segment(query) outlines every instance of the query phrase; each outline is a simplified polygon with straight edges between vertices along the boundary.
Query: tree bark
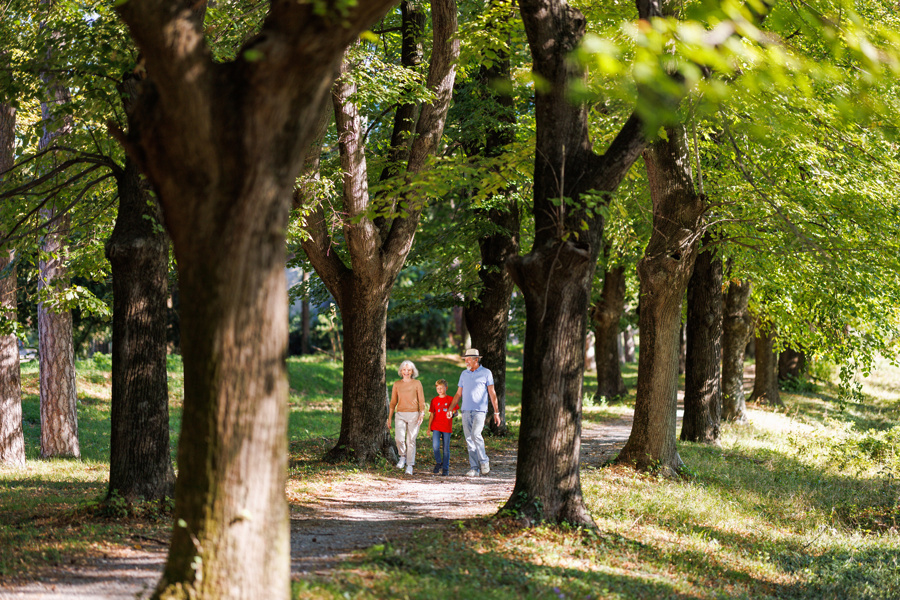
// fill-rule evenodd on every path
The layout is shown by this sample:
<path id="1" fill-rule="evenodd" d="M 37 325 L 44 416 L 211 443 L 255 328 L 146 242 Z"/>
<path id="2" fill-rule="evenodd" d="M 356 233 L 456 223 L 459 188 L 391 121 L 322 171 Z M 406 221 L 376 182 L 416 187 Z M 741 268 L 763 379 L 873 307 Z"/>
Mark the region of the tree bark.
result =
<path id="1" fill-rule="evenodd" d="M 388 412 L 385 372 L 386 362 L 386 316 L 391 289 L 411 248 L 424 199 L 410 194 L 404 197 L 382 198 L 391 213 L 403 201 L 403 213 L 391 218 L 370 219 L 368 215 L 370 203 L 363 131 L 358 110 L 351 100 L 357 87 L 342 77 L 334 86 L 333 99 L 343 175 L 344 231 L 351 262 L 349 267 L 331 248 L 333 243 L 321 203 L 315 207 L 306 224 L 311 237 L 302 244 L 313 266 L 338 304 L 344 324 L 345 343 L 341 433 L 336 445 L 325 455 L 328 460 L 352 459 L 359 462 L 369 462 L 379 454 L 396 461 L 395 447 L 386 424 Z M 396 175 L 397 164 L 389 164 L 383 177 L 416 175 L 425 169 L 427 160 L 437 149 L 450 103 L 459 48 L 455 0 L 434 0 L 431 4 L 433 43 L 427 85 L 435 96 L 434 103 L 422 106 L 417 123 L 411 123 L 410 111 L 403 109 L 395 116 L 394 145 L 391 152 L 394 161 L 406 156 L 405 175 Z M 411 4 L 404 10 L 404 32 L 418 29 L 418 14 Z M 408 46 L 404 62 L 416 60 L 413 44 Z M 311 203 L 312 199 L 303 197 L 303 190 L 298 190 L 297 204 Z M 346 73 L 352 66 L 346 63 L 341 67 Z"/>
<path id="2" fill-rule="evenodd" d="M 130 159 L 126 159 L 124 168 L 116 174 L 119 202 L 115 227 L 106 245 L 106 253 L 111 265 L 113 285 L 113 341 L 109 498 L 118 497 L 131 501 L 160 500 L 173 494 L 175 477 L 170 455 L 166 336 L 168 288 L 168 240 L 161 228 L 162 217 L 158 204 L 144 184 L 136 167 Z"/>
<path id="3" fill-rule="evenodd" d="M 156 190 L 175 252 L 181 308 L 181 345 L 184 363 L 184 414 L 178 454 L 175 523 L 167 563 L 154 597 L 228 599 L 289 597 L 290 588 L 289 517 L 284 488 L 287 471 L 287 387 L 286 365 L 288 315 L 284 249 L 291 192 L 345 47 L 390 7 L 386 0 L 344 6 L 341 13 L 316 15 L 313 4 L 274 1 L 259 34 L 244 45 L 234 62 L 215 63 L 203 39 L 202 10 L 192 2 L 124 2 L 116 7 L 142 52 L 148 73 L 129 117 L 128 133 L 115 132 Z"/>
<path id="4" fill-rule="evenodd" d="M 590 310 L 596 338 L 597 384 L 597 396 L 613 400 L 623 397 L 628 393 L 622 375 L 619 347 L 619 324 L 624 310 L 625 296 L 625 270 L 622 265 L 606 269 L 601 297 Z"/>
<path id="5" fill-rule="evenodd" d="M 41 458 L 66 457 L 80 457 L 80 449 L 78 437 L 77 406 L 72 317 L 70 310 L 55 308 L 45 300 L 38 303 L 40 413 L 41 417 Z M 44 258 L 39 263 L 40 276 L 38 288 L 51 300 L 54 292 L 66 285 L 67 281 L 64 240 L 68 234 L 69 215 L 59 215 L 53 210 L 41 211 L 49 224 L 41 251 Z"/>
<path id="6" fill-rule="evenodd" d="M 645 146 L 641 122 L 635 115 L 628 119 L 604 156 L 593 153 L 587 125 L 587 106 L 570 102 L 570 83 L 585 76 L 570 56 L 585 34 L 585 19 L 581 13 L 563 2 L 550 0 L 520 0 L 520 8 L 536 73 L 547 85 L 535 93 L 536 140 L 533 213 L 535 237 L 532 251 L 507 262 L 516 285 L 522 290 L 526 308 L 526 333 L 523 366 L 522 412 L 515 490 L 503 508 L 521 515 L 528 521 L 566 522 L 594 526 L 583 502 L 579 472 L 585 332 L 591 282 L 601 247 L 602 217 L 584 210 L 580 197 L 590 189 L 610 194 L 615 189 Z M 571 199 L 560 205 L 559 198 Z"/>
<path id="7" fill-rule="evenodd" d="M 772 406 L 783 406 L 780 396 L 777 374 L 778 364 L 777 355 L 774 350 L 774 332 L 769 328 L 757 328 L 757 333 L 755 339 L 755 353 L 756 367 L 754 385 L 749 401 Z"/>
<path id="8" fill-rule="evenodd" d="M 721 367 L 722 357 L 722 331 L 723 309 L 722 286 L 722 263 L 720 258 L 712 256 L 712 249 L 705 249 L 697 258 L 687 291 L 687 353 L 683 418 L 680 440 L 711 444 L 718 444 L 722 407 Z"/>
<path id="9" fill-rule="evenodd" d="M 20 366 L 17 339 L 14 334 L 0 336 L 0 465 L 20 468 L 25 466 L 25 451 L 22 420 Z M 5 318 L 16 321 L 16 270 L 13 266 L 5 278 L 0 278 L 0 310 Z M 8 267 L 14 258 L 13 251 L 0 251 L 0 272 Z M 0 172 L 6 170 L 0 164 Z"/>
<path id="10" fill-rule="evenodd" d="M 797 350 L 788 346 L 780 352 L 778 358 L 778 381 L 786 381 L 792 379 L 796 380 L 802 377 L 806 372 L 806 354 L 801 350 Z"/>
<path id="11" fill-rule="evenodd" d="M 25 451 L 22 420 L 20 366 L 17 339 L 14 334 L 0 335 L 0 465 L 19 468 L 25 467 Z M 10 269 L 5 277 L 0 277 L 0 314 L 14 324 L 16 320 L 17 283 L 15 266 L 10 266 L 15 256 L 13 250 L 0 250 L 0 272 Z M 3 179 L 5 172 L 12 168 L 14 160 L 15 136 L 15 108 L 0 102 L 0 183 Z"/>
<path id="12" fill-rule="evenodd" d="M 483 286 L 477 297 L 465 307 L 464 315 L 467 329 L 471 336 L 471 345 L 483 354 L 482 364 L 492 372 L 501 420 L 499 427 L 493 420 L 493 407 L 489 404 L 487 419 L 488 431 L 494 435 L 504 435 L 509 432 L 505 417 L 506 399 L 506 378 L 507 338 L 510 300 L 514 285 L 512 278 L 505 267 L 506 260 L 518 254 L 519 228 L 519 214 L 515 201 L 508 203 L 509 211 L 489 210 L 488 219 L 497 226 L 499 232 L 480 238 L 481 266 L 479 273 Z"/>
<path id="13" fill-rule="evenodd" d="M 643 469 L 657 469 L 672 476 L 684 467 L 675 445 L 681 311 L 681 305 L 698 251 L 705 205 L 702 198 L 694 189 L 684 126 L 667 127 L 667 138 L 654 142 L 644 153 L 653 207 L 653 233 L 637 269 L 640 282 L 640 307 L 639 326 L 641 338 L 633 431 L 616 461 Z"/>
<path id="14" fill-rule="evenodd" d="M 749 314 L 748 307 L 751 290 L 751 282 L 742 280 L 732 280 L 729 284 L 724 301 L 722 354 L 723 416 L 724 420 L 742 423 L 747 421 L 743 383 L 744 373 L 744 352 L 753 327 L 752 319 Z"/>
<path id="15" fill-rule="evenodd" d="M 39 262 L 40 274 L 38 288 L 44 299 L 38 303 L 39 359 L 39 374 L 41 421 L 41 458 L 60 457 L 80 457 L 80 449 L 78 440 L 76 384 L 74 358 L 74 342 L 71 310 L 56 303 L 55 292 L 62 290 L 68 283 L 65 240 L 68 234 L 70 217 L 53 204 L 40 211 L 47 224 L 47 230 L 42 246 L 42 258 Z M 67 117 L 60 118 L 54 110 L 69 102 L 69 89 L 55 81 L 55 77 L 44 72 L 42 77 L 50 100 L 41 102 L 43 131 L 38 150 L 46 150 L 53 144 L 55 139 L 71 132 L 71 119 Z"/>

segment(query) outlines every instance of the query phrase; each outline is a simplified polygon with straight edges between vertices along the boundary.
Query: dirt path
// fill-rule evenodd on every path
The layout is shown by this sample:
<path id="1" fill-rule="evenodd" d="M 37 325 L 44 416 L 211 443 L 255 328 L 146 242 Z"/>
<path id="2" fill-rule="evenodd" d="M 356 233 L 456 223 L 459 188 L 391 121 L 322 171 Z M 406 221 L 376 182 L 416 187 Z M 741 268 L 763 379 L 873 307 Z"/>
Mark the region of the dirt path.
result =
<path id="1" fill-rule="evenodd" d="M 398 470 L 396 475 L 374 475 L 367 473 L 353 479 L 333 485 L 326 495 L 318 496 L 315 501 L 294 508 L 291 519 L 292 572 L 296 575 L 324 572 L 356 550 L 400 538 L 420 529 L 445 526 L 455 520 L 493 514 L 511 495 L 515 478 L 516 454 L 511 453 L 491 455 L 490 475 L 474 478 L 463 477 L 465 458 L 451 465 L 451 477 L 433 476 L 427 468 L 409 478 Z M 166 547 L 153 540 L 136 540 L 134 547 L 85 566 L 63 567 L 49 576 L 14 588 L 0 588 L 0 599 L 130 600 L 147 597 L 159 578 L 165 559 Z M 623 445 L 632 429 L 630 417 L 601 424 L 585 423 L 582 438 L 582 464 L 597 465 L 605 461 Z"/>

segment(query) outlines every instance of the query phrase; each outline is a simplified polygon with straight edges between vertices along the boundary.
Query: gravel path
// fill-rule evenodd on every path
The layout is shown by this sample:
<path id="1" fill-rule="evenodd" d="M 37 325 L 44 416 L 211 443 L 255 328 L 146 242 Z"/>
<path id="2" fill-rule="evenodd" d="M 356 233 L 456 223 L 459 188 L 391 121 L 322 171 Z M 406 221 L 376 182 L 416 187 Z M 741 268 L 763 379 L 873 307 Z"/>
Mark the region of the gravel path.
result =
<path id="1" fill-rule="evenodd" d="M 491 455 L 491 471 L 489 475 L 476 478 L 463 477 L 465 458 L 451 465 L 451 475 L 447 477 L 433 476 L 428 468 L 408 478 L 398 470 L 396 475 L 366 474 L 358 478 L 336 484 L 313 502 L 294 507 L 291 519 L 292 572 L 296 575 L 325 572 L 356 550 L 403 537 L 416 530 L 444 526 L 454 520 L 494 514 L 511 494 L 515 478 L 516 454 L 512 453 Z M 155 540 L 136 539 L 133 547 L 85 565 L 65 566 L 39 580 L 11 588 L 0 588 L 0 599 L 131 600 L 148 597 L 160 576 L 166 556 L 166 547 Z M 626 442 L 631 429 L 630 417 L 601 424 L 585 423 L 582 438 L 582 463 L 596 466 L 608 459 Z"/>

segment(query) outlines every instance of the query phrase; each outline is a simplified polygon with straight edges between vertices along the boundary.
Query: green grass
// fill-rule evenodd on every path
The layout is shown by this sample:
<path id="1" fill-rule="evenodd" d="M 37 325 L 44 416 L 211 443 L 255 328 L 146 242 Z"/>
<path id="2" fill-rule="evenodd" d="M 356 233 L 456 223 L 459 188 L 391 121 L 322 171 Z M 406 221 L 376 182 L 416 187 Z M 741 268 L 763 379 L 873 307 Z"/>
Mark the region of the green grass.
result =
<path id="1" fill-rule="evenodd" d="M 680 443 L 678 448 L 693 477 L 674 481 L 617 467 L 583 467 L 581 475 L 585 501 L 599 528 L 595 532 L 545 525 L 523 530 L 507 518 L 460 520 L 447 530 L 423 532 L 395 544 L 371 547 L 326 576 L 308 576 L 294 582 L 294 598 L 534 598 L 538 599 L 691 598 L 887 599 L 900 597 L 900 457 L 900 370 L 884 361 L 864 383 L 864 400 L 853 404 L 841 403 L 830 385 L 805 394 L 784 394 L 786 407 L 777 411 L 752 406 L 750 425 L 724 425 L 720 447 Z M 27 470 L 0 470 L 0 579 L 34 578 L 46 568 L 80 562 L 168 536 L 170 514 L 162 506 L 111 514 L 96 507 L 106 491 L 109 447 L 109 365 L 106 356 L 78 362 L 79 430 L 83 459 L 39 461 L 39 422 L 36 366 L 25 365 L 23 376 Z M 341 365 L 321 356 L 289 359 L 291 472 L 286 494 L 291 502 L 304 502 L 337 481 L 391 471 L 385 462 L 365 470 L 354 464 L 325 464 L 319 459 L 335 443 L 340 425 Z M 462 365 L 454 352 L 416 350 L 388 354 L 388 384 L 395 379 L 396 366 L 407 357 L 416 363 L 429 400 L 434 380 L 446 378 L 453 393 Z M 515 449 L 520 411 L 521 349 L 512 352 L 507 377 L 510 438 L 488 438 L 489 452 Z M 611 404 L 590 397 L 597 383 L 590 373 L 585 380 L 585 420 L 601 422 L 628 413 L 633 398 Z M 183 387 L 180 361 L 174 356 L 169 365 L 173 446 L 179 430 Z M 430 464 L 430 445 L 424 431 L 419 446 L 421 464 Z M 626 366 L 625 380 L 633 390 L 636 365 Z M 463 455 L 461 434 L 453 437 L 454 455 Z"/>
<path id="2" fill-rule="evenodd" d="M 866 400 L 856 405 L 839 404 L 832 386 L 806 395 L 784 394 L 786 408 L 778 412 L 751 406 L 751 424 L 724 426 L 721 447 L 679 443 L 679 452 L 694 476 L 685 480 L 668 480 L 619 467 L 583 468 L 582 485 L 586 503 L 598 525 L 597 532 L 547 526 L 523 530 L 507 519 L 496 518 L 461 521 L 448 531 L 423 533 L 398 543 L 372 547 L 326 577 L 311 576 L 294 583 L 294 598 L 517 598 L 556 599 L 707 598 L 888 599 L 900 597 L 900 484 L 896 455 L 899 436 L 890 438 L 900 403 L 900 371 L 884 363 L 866 383 Z M 627 399 L 622 403 L 586 402 L 585 419 L 600 421 L 620 416 L 631 402 Z M 847 442 L 881 436 L 881 447 Z M 634 386 L 634 371 L 625 372 L 629 386 Z M 588 376 L 584 389 L 589 393 L 594 384 Z M 341 475 L 331 470 L 329 481 Z"/>

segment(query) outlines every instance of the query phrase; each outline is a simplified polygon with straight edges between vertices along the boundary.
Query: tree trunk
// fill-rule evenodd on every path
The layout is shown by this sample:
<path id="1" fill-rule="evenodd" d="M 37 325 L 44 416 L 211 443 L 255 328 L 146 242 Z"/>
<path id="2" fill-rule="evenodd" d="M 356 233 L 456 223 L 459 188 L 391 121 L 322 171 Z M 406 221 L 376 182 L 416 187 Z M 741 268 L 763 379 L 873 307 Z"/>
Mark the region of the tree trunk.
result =
<path id="1" fill-rule="evenodd" d="M 752 330 L 752 319 L 749 314 L 748 307 L 751 290 L 750 281 L 731 280 L 724 301 L 722 353 L 723 420 L 742 423 L 747 421 L 743 383 L 744 373 L 744 351 Z"/>
<path id="2" fill-rule="evenodd" d="M 157 201 L 149 194 L 132 160 L 126 159 L 124 169 L 116 174 L 119 204 L 115 227 L 107 243 L 106 254 L 111 264 L 113 285 L 113 343 L 109 498 L 116 496 L 130 501 L 162 499 L 173 494 L 175 477 L 170 455 L 166 346 L 166 333 L 168 286 L 168 238 L 158 228 L 162 218 Z"/>
<path id="3" fill-rule="evenodd" d="M 721 378 L 723 301 L 722 294 L 722 263 L 720 258 L 713 257 L 711 249 L 707 249 L 698 256 L 687 289 L 687 355 L 683 419 L 680 440 L 714 444 L 718 444 L 722 407 Z"/>
<path id="4" fill-rule="evenodd" d="M 25 466 L 25 450 L 23 434 L 20 371 L 20 366 L 17 339 L 14 334 L 0 336 L 0 465 L 20 468 Z M 6 277 L 0 278 L 0 312 L 14 323 L 16 319 L 16 270 L 13 266 Z M 0 272 L 8 267 L 14 258 L 13 251 L 0 251 Z M 0 173 L 6 169 L 0 163 Z"/>
<path id="5" fill-rule="evenodd" d="M 385 398 L 385 339 L 387 308 L 390 292 L 411 248 L 424 200 L 411 193 L 404 197 L 381 198 L 390 214 L 403 202 L 405 206 L 395 218 L 379 217 L 371 220 L 364 134 L 359 113 L 353 99 L 357 86 L 343 77 L 334 85 L 333 102 L 343 175 L 343 202 L 346 221 L 342 224 L 351 262 L 350 267 L 331 249 L 332 239 L 321 202 L 314 207 L 305 225 L 311 236 L 302 243 L 310 261 L 339 306 L 344 323 L 345 345 L 341 433 L 337 444 L 326 455 L 329 460 L 351 459 L 366 463 L 382 453 L 391 461 L 396 460 L 395 446 L 387 427 L 388 406 L 379 399 Z M 451 98 L 460 41 L 456 38 L 457 14 L 455 0 L 433 0 L 432 5 L 433 44 L 427 86 L 435 95 L 434 103 L 422 106 L 417 122 L 412 122 L 410 111 L 402 108 L 396 115 L 391 157 L 393 162 L 406 157 L 405 174 L 398 175 L 396 161 L 389 164 L 382 178 L 409 176 L 422 172 L 438 146 Z M 403 12 L 405 39 L 410 30 L 419 30 L 419 9 L 412 3 L 405 3 Z M 414 44 L 405 44 L 404 64 L 410 65 L 419 59 Z M 311 203 L 312 199 L 301 189 L 296 192 L 295 203 Z M 345 62 L 341 70 L 347 74 L 353 67 Z"/>
<path id="6" fill-rule="evenodd" d="M 778 361 L 774 348 L 774 332 L 769 328 L 757 328 L 755 343 L 756 366 L 754 386 L 749 401 L 772 406 L 783 406 L 780 396 L 777 377 Z"/>
<path id="7" fill-rule="evenodd" d="M 311 317 L 310 312 L 310 304 L 308 295 L 304 295 L 301 306 L 301 352 L 304 356 L 310 353 L 310 336 L 311 330 L 310 321 Z M 311 273 L 307 270 L 303 270 L 303 282 L 308 283 Z"/>
<path id="8" fill-rule="evenodd" d="M 784 349 L 779 353 L 778 360 L 778 381 L 787 381 L 791 379 L 798 380 L 806 373 L 806 357 L 805 352 L 788 347 Z"/>
<path id="9" fill-rule="evenodd" d="M 621 265 L 606 270 L 601 298 L 591 309 L 591 316 L 596 337 L 597 387 L 597 396 L 615 400 L 627 394 L 627 389 L 623 380 L 619 352 L 619 324 L 624 310 L 625 292 L 625 269 Z"/>
<path id="10" fill-rule="evenodd" d="M 640 282 L 640 305 L 639 326 L 641 337 L 633 431 L 616 461 L 642 469 L 658 469 L 669 475 L 679 472 L 683 466 L 675 444 L 681 312 L 681 305 L 697 254 L 701 235 L 705 202 L 694 190 L 684 126 L 667 128 L 667 138 L 653 143 L 644 153 L 653 205 L 653 233 L 637 269 Z"/>
<path id="11" fill-rule="evenodd" d="M 54 210 L 42 211 L 49 224 L 41 251 L 44 258 L 39 264 L 40 276 L 38 288 L 46 295 L 47 300 L 38 303 L 40 413 L 41 417 L 41 458 L 80 457 L 80 450 L 78 436 L 76 383 L 75 372 L 72 316 L 69 310 L 56 308 L 47 302 L 52 300 L 54 291 L 65 286 L 67 282 L 64 240 L 68 233 L 69 215 L 57 215 Z"/>
<path id="12" fill-rule="evenodd" d="M 167 565 L 153 597 L 214 599 L 287 598 L 290 592 L 290 520 L 284 490 L 287 468 L 287 379 L 286 366 L 288 313 L 285 271 L 285 238 L 292 189 L 345 47 L 388 9 L 388 1 L 376 0 L 343 7 L 339 19 L 332 14 L 317 16 L 311 3 L 273 2 L 260 34 L 247 42 L 233 62 L 215 63 L 203 39 L 203 9 L 192 3 L 124 2 L 116 6 L 141 51 L 148 75 L 130 112 L 128 134 L 114 132 L 148 177 L 159 198 L 175 252 L 181 308 L 181 345 L 184 363 L 184 414 L 179 446 L 174 527 Z"/>
<path id="13" fill-rule="evenodd" d="M 479 273 L 483 286 L 476 299 L 467 305 L 464 312 L 467 330 L 471 333 L 471 345 L 483 354 L 482 364 L 492 372 L 501 420 L 500 426 L 495 425 L 493 419 L 493 407 L 489 402 L 487 422 L 489 432 L 494 435 L 504 435 L 509 432 L 505 417 L 506 399 L 506 351 L 510 300 L 514 285 L 511 276 L 504 266 L 507 260 L 518 253 L 518 240 L 519 220 L 518 209 L 512 201 L 507 212 L 490 209 L 488 219 L 498 227 L 498 232 L 480 239 L 479 244 L 481 251 L 481 266 Z"/>
<path id="14" fill-rule="evenodd" d="M 343 377 L 342 410 L 340 435 L 337 443 L 326 456 L 327 460 L 353 459 L 360 463 L 371 462 L 377 456 L 385 456 L 389 462 L 396 462 L 397 457 L 395 442 L 386 425 L 389 409 L 386 388 L 386 320 L 388 305 L 389 289 L 377 293 L 374 285 L 356 282 L 360 285 L 346 287 L 367 291 L 363 294 L 348 293 L 339 300 L 344 326 L 344 372 L 352 375 Z M 366 402 L 356 401 L 360 398 L 367 398 Z"/>
<path id="15" fill-rule="evenodd" d="M 451 333 L 451 343 L 456 350 L 461 353 L 468 347 L 472 346 L 468 332 L 465 321 L 464 307 L 460 306 L 454 306 L 451 311 L 455 333 Z"/>
<path id="16" fill-rule="evenodd" d="M 590 372 L 597 372 L 596 349 L 596 338 L 595 334 L 592 330 L 588 330 L 586 333 L 584 356 L 585 371 Z"/>
<path id="17" fill-rule="evenodd" d="M 38 288 L 44 299 L 38 305 L 40 407 L 41 411 L 41 454 L 42 458 L 59 457 L 80 457 L 78 437 L 76 379 L 74 360 L 74 342 L 71 310 L 58 303 L 54 294 L 68 285 L 65 239 L 68 234 L 70 216 L 53 205 L 40 211 L 47 224 L 47 230 L 42 247 L 43 259 L 39 261 L 40 274 Z M 71 130 L 71 118 L 61 117 L 54 111 L 70 101 L 68 89 L 56 81 L 54 76 L 43 72 L 42 76 L 50 101 L 41 101 L 43 131 L 38 150 L 47 150 L 58 137 L 68 134 Z"/>
<path id="18" fill-rule="evenodd" d="M 685 324 L 683 322 L 680 327 L 679 338 L 679 352 L 678 375 L 684 375 L 686 371 L 687 351 L 687 340 Z"/>
<path id="19" fill-rule="evenodd" d="M 584 74 L 570 56 L 584 36 L 585 19 L 579 11 L 562 2 L 546 0 L 520 0 L 520 8 L 533 60 L 533 70 L 547 85 L 535 93 L 535 111 L 537 128 L 533 207 L 535 239 L 531 253 L 511 259 L 507 265 L 517 285 L 522 291 L 526 307 L 526 332 L 523 367 L 522 413 L 515 489 L 503 509 L 519 513 L 528 521 L 543 520 L 594 526 L 583 503 L 579 473 L 584 362 L 585 323 L 593 274 L 601 247 L 602 220 L 596 213 L 588 214 L 578 201 L 587 190 L 614 191 L 645 145 L 640 120 L 632 115 L 603 156 L 593 153 L 587 126 L 587 106 L 570 103 L 570 81 L 583 79 Z M 560 205 L 558 198 L 572 199 Z"/>
<path id="20" fill-rule="evenodd" d="M 628 325 L 622 333 L 622 357 L 624 363 L 631 363 L 635 362 L 635 336 L 633 327 Z"/>
<path id="21" fill-rule="evenodd" d="M 22 422 L 20 367 L 17 339 L 14 334 L 0 335 L 0 465 L 20 468 L 25 466 L 25 451 Z M 17 283 L 15 266 L 10 266 L 15 256 L 12 250 L 0 250 L 0 272 L 10 269 L 5 277 L 0 277 L 0 314 L 15 324 L 16 318 Z M 15 142 L 15 108 L 9 105 L 0 103 L 0 182 L 4 173 L 13 167 Z"/>

